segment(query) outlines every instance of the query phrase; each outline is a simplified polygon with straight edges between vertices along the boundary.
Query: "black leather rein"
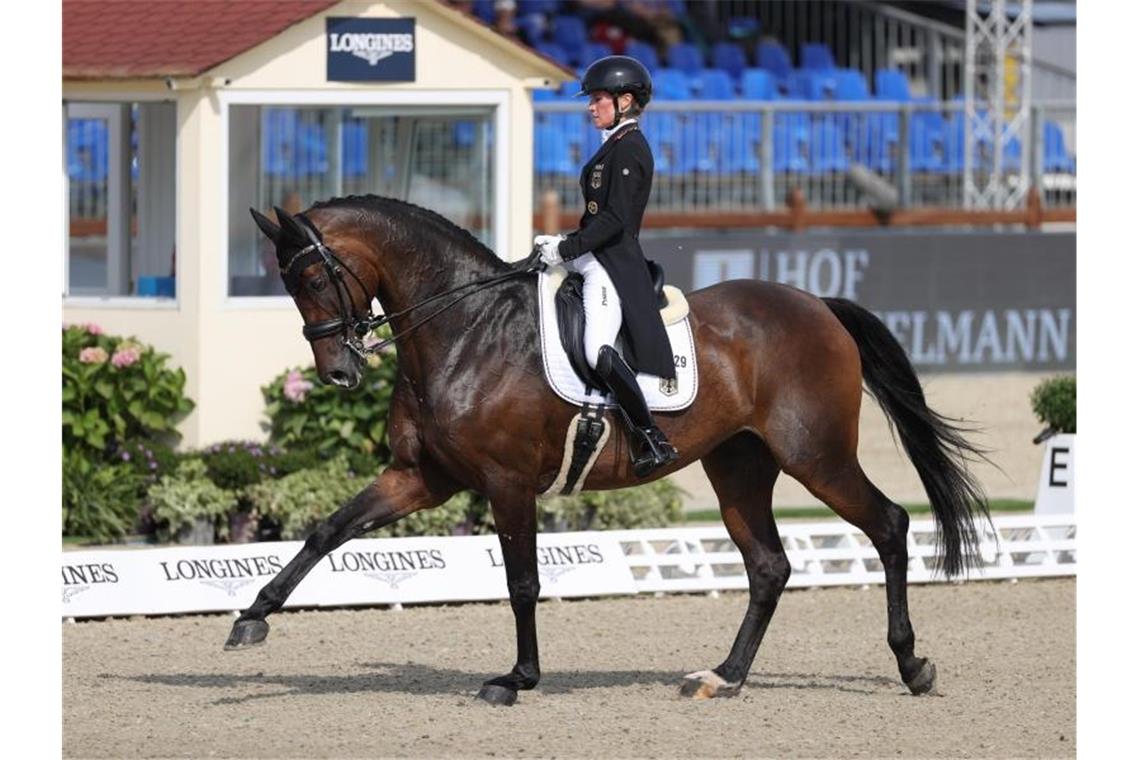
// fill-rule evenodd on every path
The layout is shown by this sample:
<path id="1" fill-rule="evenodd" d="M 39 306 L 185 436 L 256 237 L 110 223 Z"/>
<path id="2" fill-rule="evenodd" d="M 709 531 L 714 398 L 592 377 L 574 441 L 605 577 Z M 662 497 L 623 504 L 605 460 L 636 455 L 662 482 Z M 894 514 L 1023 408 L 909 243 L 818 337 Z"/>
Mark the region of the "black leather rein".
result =
<path id="1" fill-rule="evenodd" d="M 300 272 L 314 263 L 321 263 L 335 288 L 338 302 L 339 317 L 304 325 L 302 330 L 305 338 L 310 342 L 338 334 L 343 335 L 343 345 L 363 359 L 369 354 L 378 353 L 469 296 L 492 286 L 545 268 L 538 256 L 537 248 L 519 265 L 508 272 L 467 283 L 427 298 L 400 311 L 378 316 L 372 315 L 371 298 L 361 279 L 325 244 L 318 230 L 303 214 L 297 214 L 311 243 L 296 253 L 281 269 L 281 274 L 288 292 L 292 295 L 300 288 Z M 364 345 L 363 340 L 369 333 L 399 317 L 403 316 L 441 299 L 465 290 L 441 307 L 389 338 L 368 346 Z M 352 310 L 352 293 L 345 279 L 345 272 L 355 280 L 368 301 L 368 313 L 360 318 Z"/>

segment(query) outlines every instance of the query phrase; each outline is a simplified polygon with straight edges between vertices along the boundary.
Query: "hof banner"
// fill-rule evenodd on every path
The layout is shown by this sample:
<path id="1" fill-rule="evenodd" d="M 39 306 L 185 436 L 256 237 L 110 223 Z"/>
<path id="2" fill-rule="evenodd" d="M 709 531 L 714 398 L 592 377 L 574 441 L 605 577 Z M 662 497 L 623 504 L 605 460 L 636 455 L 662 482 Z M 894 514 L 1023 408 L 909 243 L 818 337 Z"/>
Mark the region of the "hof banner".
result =
<path id="1" fill-rule="evenodd" d="M 818 295 L 851 299 L 876 313 L 886 323 L 919 371 L 1072 370 L 1076 366 L 1075 234 L 1032 232 L 1001 233 L 897 230 L 784 233 L 733 232 L 720 235 L 642 236 L 641 242 L 648 258 L 657 260 L 665 269 L 667 282 L 689 292 L 729 279 L 760 279 L 791 285 Z"/>
<path id="2" fill-rule="evenodd" d="M 61 557 L 62 616 L 70 618 L 241 610 L 252 604 L 258 591 L 286 566 L 303 546 L 301 541 L 229 545 L 65 552 Z M 322 559 L 292 593 L 285 607 L 311 607 L 508 599 L 506 577 L 497 536 L 427 537 L 352 540 Z M 570 597 L 636 593 L 634 581 L 618 541 L 602 532 L 539 534 L 538 539 L 538 566 L 543 597 Z"/>
<path id="3" fill-rule="evenodd" d="M 326 19 L 327 57 L 327 81 L 415 81 L 415 18 L 385 19 L 373 18 L 330 17 Z"/>

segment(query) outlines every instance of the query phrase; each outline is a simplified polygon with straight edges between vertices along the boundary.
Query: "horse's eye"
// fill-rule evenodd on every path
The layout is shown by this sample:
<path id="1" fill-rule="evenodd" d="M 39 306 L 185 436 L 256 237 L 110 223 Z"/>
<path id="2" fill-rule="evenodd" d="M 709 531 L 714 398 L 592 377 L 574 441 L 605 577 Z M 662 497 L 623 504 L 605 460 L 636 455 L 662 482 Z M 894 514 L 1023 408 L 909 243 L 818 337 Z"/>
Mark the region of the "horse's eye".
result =
<path id="1" fill-rule="evenodd" d="M 325 288 L 327 284 L 327 279 L 323 276 L 319 276 L 309 281 L 308 286 L 311 291 L 315 292 L 319 292 Z"/>

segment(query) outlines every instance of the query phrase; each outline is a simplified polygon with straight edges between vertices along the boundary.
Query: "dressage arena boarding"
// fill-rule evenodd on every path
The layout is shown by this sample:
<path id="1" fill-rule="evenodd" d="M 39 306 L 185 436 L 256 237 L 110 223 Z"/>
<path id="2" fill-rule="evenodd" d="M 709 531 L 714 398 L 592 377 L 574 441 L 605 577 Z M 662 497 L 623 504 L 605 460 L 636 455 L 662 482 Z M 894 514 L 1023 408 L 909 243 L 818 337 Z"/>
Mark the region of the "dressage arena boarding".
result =
<path id="1" fill-rule="evenodd" d="M 982 542 L 983 570 L 965 583 L 936 582 L 925 568 L 933 552 L 928 523 L 912 523 L 910 605 L 920 652 L 939 665 L 938 695 L 912 698 L 898 677 L 886 639 L 884 594 L 873 551 L 845 523 L 788 523 L 781 529 L 795 571 L 743 690 L 737 698 L 696 701 L 677 696 L 683 674 L 713 666 L 723 658 L 748 599 L 732 566 L 740 561 L 720 527 L 539 535 L 540 546 L 607 537 L 626 555 L 637 593 L 615 596 L 553 596 L 550 590 L 568 586 L 574 572 L 545 572 L 538 620 L 544 666 L 542 682 L 511 708 L 497 709 L 474 699 L 480 682 L 505 666 L 514 623 L 507 601 L 421 604 L 392 602 L 362 608 L 288 609 L 270 618 L 271 633 L 264 647 L 224 654 L 221 647 L 232 620 L 230 613 L 69 619 L 64 625 L 63 746 L 67 757 L 623 756 L 876 757 L 882 756 L 1065 757 L 1075 755 L 1075 524 L 1071 518 L 1002 517 L 993 520 L 1003 540 Z M 425 539 L 372 539 L 348 543 L 343 550 L 376 555 L 372 545 Z M 116 563 L 151 553 L 193 549 L 114 551 Z M 393 593 L 392 584 L 370 579 L 361 586 Z M 567 554 L 548 548 L 548 570 Z M 95 552 L 67 552 L 69 563 Z M 74 604 L 94 590 L 72 596 Z"/>

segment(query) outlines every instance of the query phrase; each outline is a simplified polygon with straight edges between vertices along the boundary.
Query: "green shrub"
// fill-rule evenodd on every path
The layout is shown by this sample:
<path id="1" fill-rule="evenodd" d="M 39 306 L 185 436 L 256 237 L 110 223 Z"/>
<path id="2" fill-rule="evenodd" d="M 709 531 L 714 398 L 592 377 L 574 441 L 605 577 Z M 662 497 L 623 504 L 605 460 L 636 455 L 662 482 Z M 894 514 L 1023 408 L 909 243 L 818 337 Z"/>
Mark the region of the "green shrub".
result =
<path id="1" fill-rule="evenodd" d="M 371 357 L 363 367 L 361 383 L 353 390 L 321 384 L 315 368 L 294 368 L 283 373 L 261 389 L 266 405 L 270 441 L 287 449 L 314 449 L 324 456 L 352 453 L 368 455 L 373 472 L 391 458 L 386 441 L 388 410 L 397 370 L 394 350 Z"/>
<path id="2" fill-rule="evenodd" d="M 220 488 L 208 478 L 206 465 L 198 459 L 188 459 L 179 464 L 174 474 L 162 477 L 159 482 L 148 489 L 147 494 L 156 526 L 156 537 L 161 541 L 170 541 L 181 531 L 192 528 L 198 519 L 209 519 L 217 526 L 219 519 L 237 508 L 237 499 L 234 492 Z"/>
<path id="3" fill-rule="evenodd" d="M 266 480 L 247 488 L 245 494 L 257 515 L 271 519 L 280 525 L 282 539 L 293 540 L 305 538 L 315 525 L 351 499 L 373 480 L 373 476 L 350 476 L 347 461 L 343 457 L 330 460 L 316 467 L 300 470 L 276 480 Z"/>
<path id="4" fill-rule="evenodd" d="M 165 367 L 168 356 L 131 338 L 105 335 L 97 325 L 65 326 L 62 339 L 62 418 L 64 451 L 84 452 L 89 459 L 97 461 L 115 455 L 125 443 L 139 439 L 172 442 L 177 439 L 176 425 L 195 406 L 184 394 L 185 372 Z"/>
<path id="5" fill-rule="evenodd" d="M 540 524 L 544 531 L 627 529 L 646 527 L 665 527 L 676 522 L 681 518 L 683 506 L 682 498 L 683 490 L 668 480 L 662 479 L 647 484 L 611 491 L 591 491 L 572 496 L 558 496 L 541 499 L 539 505 Z"/>
<path id="6" fill-rule="evenodd" d="M 1072 376 L 1060 376 L 1044 380 L 1034 388 L 1031 397 L 1032 408 L 1039 420 L 1055 432 L 1062 433 L 1075 433 L 1077 426 L 1076 378 Z"/>
<path id="7" fill-rule="evenodd" d="M 62 528 L 65 535 L 79 536 L 103 543 L 115 541 L 130 532 L 138 519 L 139 493 L 144 478 L 130 464 L 95 464 L 80 452 L 65 451 L 62 464 Z"/>
<path id="8" fill-rule="evenodd" d="M 122 445 L 112 457 L 112 462 L 121 462 L 132 467 L 141 478 L 144 486 L 139 493 L 139 500 L 145 495 L 145 488 L 159 480 L 163 476 L 174 472 L 182 457 L 169 446 L 159 442 L 147 441 L 139 439 Z"/>
<path id="9" fill-rule="evenodd" d="M 261 444 L 251 441 L 225 441 L 207 447 L 197 453 L 197 457 L 204 463 L 207 475 L 214 484 L 223 489 L 240 490 L 277 475 L 277 460 L 284 452 L 276 446 Z"/>

